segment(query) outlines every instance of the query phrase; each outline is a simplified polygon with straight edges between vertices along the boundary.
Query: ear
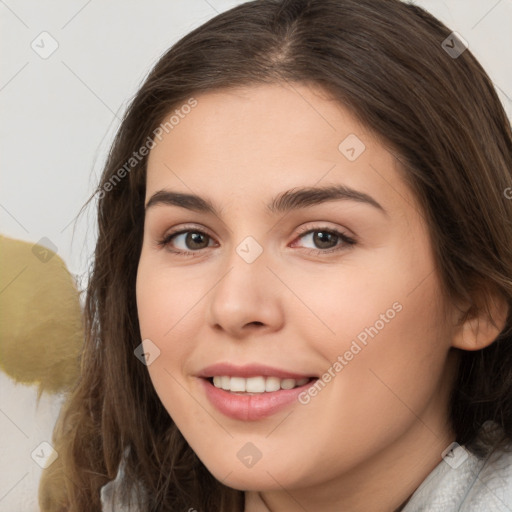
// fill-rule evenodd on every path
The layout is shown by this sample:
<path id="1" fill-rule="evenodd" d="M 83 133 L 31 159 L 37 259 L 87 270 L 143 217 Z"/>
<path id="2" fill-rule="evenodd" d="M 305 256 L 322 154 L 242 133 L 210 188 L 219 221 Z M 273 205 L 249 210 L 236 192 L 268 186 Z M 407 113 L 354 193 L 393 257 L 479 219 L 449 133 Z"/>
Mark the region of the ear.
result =
<path id="1" fill-rule="evenodd" d="M 452 346 L 463 350 L 474 351 L 482 349 L 492 344 L 504 328 L 506 323 L 509 310 L 507 301 L 501 294 L 486 292 L 483 295 L 485 299 L 479 308 L 476 304 L 473 304 L 460 315 L 452 341 Z"/>

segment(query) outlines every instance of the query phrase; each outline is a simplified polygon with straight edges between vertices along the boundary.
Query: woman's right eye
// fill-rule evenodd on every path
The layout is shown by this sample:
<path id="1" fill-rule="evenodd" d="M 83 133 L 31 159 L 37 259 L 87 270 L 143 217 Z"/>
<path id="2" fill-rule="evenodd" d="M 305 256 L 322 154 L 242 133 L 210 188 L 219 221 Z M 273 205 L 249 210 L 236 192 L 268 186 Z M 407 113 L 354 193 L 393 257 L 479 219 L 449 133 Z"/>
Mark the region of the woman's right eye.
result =
<path id="1" fill-rule="evenodd" d="M 208 242 L 213 240 L 207 233 L 196 229 L 192 230 L 183 230 L 169 234 L 164 237 L 158 243 L 158 245 L 164 247 L 171 252 L 179 255 L 188 256 L 196 256 L 199 251 L 208 247 L 209 246 Z M 186 247 L 176 249 L 172 247 L 180 243 Z M 205 239 L 207 243 L 205 244 Z"/>

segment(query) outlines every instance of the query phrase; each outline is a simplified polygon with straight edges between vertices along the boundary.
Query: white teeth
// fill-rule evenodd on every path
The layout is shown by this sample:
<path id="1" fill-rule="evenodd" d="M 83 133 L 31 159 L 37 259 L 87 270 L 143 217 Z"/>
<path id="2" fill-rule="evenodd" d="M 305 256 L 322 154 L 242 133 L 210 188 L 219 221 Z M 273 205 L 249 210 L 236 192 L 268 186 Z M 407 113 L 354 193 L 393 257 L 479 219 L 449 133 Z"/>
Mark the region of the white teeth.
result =
<path id="1" fill-rule="evenodd" d="M 265 387 L 265 391 L 268 392 L 278 391 L 280 389 L 281 385 L 281 379 L 280 379 L 276 377 L 267 377 L 266 380 Z"/>
<path id="2" fill-rule="evenodd" d="M 281 389 L 286 390 L 292 389 L 295 387 L 304 385 L 310 380 L 309 378 L 293 379 L 282 379 L 275 377 L 267 377 L 259 376 L 247 378 L 240 377 L 216 376 L 212 378 L 215 387 L 228 391 L 235 392 L 243 392 L 254 393 L 273 392 Z"/>
<path id="3" fill-rule="evenodd" d="M 247 379 L 246 380 L 246 391 L 249 392 L 257 393 L 261 393 L 265 391 L 265 378 L 263 377 L 252 377 Z"/>
<path id="4" fill-rule="evenodd" d="M 222 389 L 227 390 L 231 389 L 230 388 L 230 377 L 228 376 L 222 376 L 221 379 L 221 385 Z"/>
<path id="5" fill-rule="evenodd" d="M 295 387 L 296 381 L 295 379 L 283 379 L 281 382 L 281 388 L 284 389 L 292 389 Z"/>
<path id="6" fill-rule="evenodd" d="M 231 377 L 230 384 L 230 391 L 235 392 L 245 392 L 246 390 L 246 379 L 241 377 Z"/>

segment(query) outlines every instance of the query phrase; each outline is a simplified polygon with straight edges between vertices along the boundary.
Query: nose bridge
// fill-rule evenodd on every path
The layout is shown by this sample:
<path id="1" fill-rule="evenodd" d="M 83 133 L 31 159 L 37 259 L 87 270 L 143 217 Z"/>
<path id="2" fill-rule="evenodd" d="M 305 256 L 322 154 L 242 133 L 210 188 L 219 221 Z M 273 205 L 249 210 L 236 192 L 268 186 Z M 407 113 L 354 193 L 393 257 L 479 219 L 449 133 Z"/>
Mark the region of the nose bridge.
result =
<path id="1" fill-rule="evenodd" d="M 235 247 L 235 251 L 240 258 L 248 265 L 251 265 L 259 259 L 262 260 L 261 255 L 263 254 L 264 250 L 263 246 L 252 235 L 248 235 Z"/>
<path id="2" fill-rule="evenodd" d="M 211 325 L 219 325 L 225 330 L 234 333 L 248 324 L 256 323 L 274 327 L 280 323 L 280 310 L 275 293 L 275 278 L 267 267 L 269 254 L 259 242 L 251 234 L 243 238 L 233 249 L 226 261 L 226 270 L 212 291 L 209 308 Z"/>
<path id="3" fill-rule="evenodd" d="M 242 238 L 242 240 L 234 245 L 225 263 L 227 271 L 219 283 L 220 288 L 225 283 L 225 288 L 229 288 L 229 293 L 235 296 L 242 294 L 246 300 L 251 295 L 260 295 L 263 291 L 262 287 L 268 278 L 267 274 L 271 274 L 267 267 L 268 263 L 268 253 L 253 235 L 249 235 Z"/>

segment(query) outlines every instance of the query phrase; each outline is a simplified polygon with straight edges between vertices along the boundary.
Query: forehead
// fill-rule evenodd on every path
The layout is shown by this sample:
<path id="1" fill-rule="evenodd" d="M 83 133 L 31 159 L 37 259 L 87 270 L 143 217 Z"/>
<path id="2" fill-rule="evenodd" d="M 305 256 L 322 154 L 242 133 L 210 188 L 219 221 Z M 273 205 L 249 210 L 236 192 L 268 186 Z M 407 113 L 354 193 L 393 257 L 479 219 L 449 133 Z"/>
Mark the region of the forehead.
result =
<path id="1" fill-rule="evenodd" d="M 163 135 L 164 145 L 157 141 L 157 146 L 151 152 L 152 157 L 163 156 L 172 149 L 185 153 L 188 148 L 201 149 L 199 156 L 204 155 L 242 159 L 244 152 L 252 155 L 259 151 L 263 154 L 286 153 L 286 159 L 291 160 L 296 155 L 321 153 L 325 157 L 338 151 L 338 143 L 347 135 L 353 132 L 369 142 L 370 133 L 361 125 L 337 102 L 328 98 L 323 90 L 300 84 L 269 84 L 249 87 L 226 89 L 201 94 L 194 97 L 197 103 L 187 114 L 173 118 L 173 123 Z M 174 108 L 172 113 L 186 108 L 183 104 Z M 229 155 L 224 154 L 227 148 L 232 150 Z"/>
<path id="2" fill-rule="evenodd" d="M 168 126 L 149 154 L 146 198 L 161 188 L 171 188 L 182 192 L 201 191 L 229 199 L 235 196 L 255 196 L 266 191 L 270 194 L 295 187 L 340 183 L 382 198 L 382 202 L 395 201 L 408 194 L 397 171 L 398 163 L 394 156 L 371 131 L 362 125 L 350 112 L 321 89 L 301 84 L 271 84 L 209 92 L 194 96 L 196 104 L 191 108 L 174 107 L 166 119 L 174 113 L 173 124 Z"/>

